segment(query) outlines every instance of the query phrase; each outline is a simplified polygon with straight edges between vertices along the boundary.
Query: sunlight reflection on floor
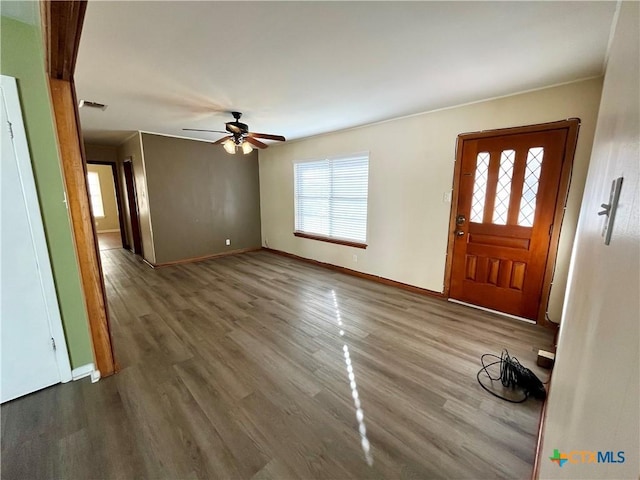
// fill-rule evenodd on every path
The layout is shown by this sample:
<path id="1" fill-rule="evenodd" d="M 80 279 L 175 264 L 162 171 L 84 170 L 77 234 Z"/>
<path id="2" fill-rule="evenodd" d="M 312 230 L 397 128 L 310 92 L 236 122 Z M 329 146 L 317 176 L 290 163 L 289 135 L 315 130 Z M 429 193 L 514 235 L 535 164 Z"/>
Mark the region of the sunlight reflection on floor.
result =
<path id="1" fill-rule="evenodd" d="M 358 422 L 358 428 L 360 435 L 362 447 L 366 461 L 369 466 L 373 465 L 373 456 L 370 443 L 367 437 L 363 411 L 357 387 L 356 378 L 352 363 L 348 345 L 344 342 L 343 350 L 348 377 L 356 412 L 356 418 Z M 333 301 L 337 323 L 340 328 L 339 333 L 342 338 L 345 334 L 343 324 L 335 290 L 332 290 Z"/>

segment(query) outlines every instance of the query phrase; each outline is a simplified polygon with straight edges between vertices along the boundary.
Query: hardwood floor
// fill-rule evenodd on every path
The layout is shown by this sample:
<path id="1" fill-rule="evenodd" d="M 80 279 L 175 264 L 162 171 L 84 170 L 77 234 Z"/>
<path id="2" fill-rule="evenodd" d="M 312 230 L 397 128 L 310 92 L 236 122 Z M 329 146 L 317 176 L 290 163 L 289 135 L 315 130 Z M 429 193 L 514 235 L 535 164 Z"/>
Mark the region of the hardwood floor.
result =
<path id="1" fill-rule="evenodd" d="M 119 249 L 123 248 L 122 240 L 121 235 L 119 231 L 115 232 L 99 232 L 97 233 L 99 248 L 100 251 L 108 250 L 113 249 Z"/>
<path id="2" fill-rule="evenodd" d="M 476 383 L 480 354 L 507 349 L 546 381 L 546 373 L 535 368 L 536 348 L 549 346 L 553 335 L 545 329 L 339 273 L 263 251 L 152 270 L 125 249 L 102 252 L 119 373 L 92 385 L 88 379 L 46 389 L 2 406 L 2 478 L 243 478 L 255 480 L 297 478 L 528 478 L 531 474 L 541 402 L 532 399 L 516 406 L 492 397 Z"/>

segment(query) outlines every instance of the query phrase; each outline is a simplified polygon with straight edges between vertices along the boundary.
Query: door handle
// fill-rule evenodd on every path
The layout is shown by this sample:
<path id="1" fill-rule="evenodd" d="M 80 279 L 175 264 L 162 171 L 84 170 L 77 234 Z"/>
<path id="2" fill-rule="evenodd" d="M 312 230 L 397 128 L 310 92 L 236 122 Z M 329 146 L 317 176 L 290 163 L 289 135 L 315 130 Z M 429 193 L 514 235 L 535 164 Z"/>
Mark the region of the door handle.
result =
<path id="1" fill-rule="evenodd" d="M 465 216 L 460 214 L 456 218 L 456 225 L 462 225 L 465 223 L 466 219 L 466 217 Z"/>
<path id="2" fill-rule="evenodd" d="M 605 210 L 598 212 L 598 216 L 607 215 L 607 217 L 610 213 L 612 206 L 611 204 L 604 204 L 604 203 L 600 206 Z"/>
<path id="3" fill-rule="evenodd" d="M 455 233 L 456 236 L 460 237 L 465 235 L 465 232 L 462 230 L 456 230 Z"/>

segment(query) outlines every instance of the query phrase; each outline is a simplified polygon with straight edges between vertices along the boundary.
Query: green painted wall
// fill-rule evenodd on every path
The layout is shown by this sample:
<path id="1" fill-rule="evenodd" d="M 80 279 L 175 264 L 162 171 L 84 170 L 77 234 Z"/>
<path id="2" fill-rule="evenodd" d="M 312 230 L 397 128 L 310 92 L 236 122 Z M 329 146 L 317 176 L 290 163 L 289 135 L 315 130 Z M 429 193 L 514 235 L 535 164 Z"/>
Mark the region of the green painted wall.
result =
<path id="1" fill-rule="evenodd" d="M 42 36 L 39 26 L 30 25 L 5 17 L 1 17 L 0 58 L 0 73 L 17 78 L 20 93 L 25 126 L 38 193 L 61 313 L 71 360 L 72 369 L 93 362 L 93 357 L 87 317 L 73 242 L 69 216 L 64 203 L 64 189 L 54 129 L 53 119 L 45 69 Z"/>

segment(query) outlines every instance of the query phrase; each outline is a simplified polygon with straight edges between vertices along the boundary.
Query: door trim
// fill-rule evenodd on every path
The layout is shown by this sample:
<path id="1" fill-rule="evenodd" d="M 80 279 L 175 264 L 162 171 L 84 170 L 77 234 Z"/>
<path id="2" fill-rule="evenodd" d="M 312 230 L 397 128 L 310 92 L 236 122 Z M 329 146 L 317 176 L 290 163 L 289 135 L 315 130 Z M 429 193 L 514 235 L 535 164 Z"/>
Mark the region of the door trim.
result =
<path id="1" fill-rule="evenodd" d="M 111 339 L 106 292 L 96 236 L 91 214 L 88 197 L 84 146 L 82 142 L 77 101 L 73 77 L 87 1 L 58 0 L 43 0 L 40 4 L 46 65 L 62 174 L 66 191 L 74 241 L 91 336 L 92 345 L 96 367 L 104 378 L 114 373 L 116 368 Z"/>
<path id="2" fill-rule="evenodd" d="M 81 142 L 74 87 L 72 82 L 50 78 L 49 82 L 57 137 L 62 169 L 80 273 L 88 316 L 96 367 L 104 378 L 115 372 L 115 367 L 111 339 L 105 286 L 94 223 L 89 200 L 83 146 Z"/>
<path id="3" fill-rule="evenodd" d="M 129 206 L 129 222 L 131 229 L 132 244 L 130 249 L 134 254 L 139 255 L 144 259 L 144 253 L 142 243 L 142 239 L 140 227 L 140 221 L 137 191 L 135 181 L 135 177 L 133 169 L 133 161 L 131 155 L 122 162 L 123 168 L 124 184 L 124 191 L 127 197 L 127 201 Z M 128 182 L 128 175 L 131 175 L 131 192 L 130 190 Z"/>
<path id="4" fill-rule="evenodd" d="M 567 138 L 565 146 L 564 156 L 554 214 L 553 226 L 545 268 L 541 299 L 537 316 L 537 324 L 550 327 L 557 325 L 547 320 L 546 315 L 556 261 L 562 223 L 564 215 L 564 209 L 569 191 L 572 169 L 580 124 L 580 118 L 571 118 L 567 120 L 517 127 L 489 130 L 458 135 L 456 145 L 456 157 L 453 178 L 452 195 L 448 236 L 443 297 L 449 298 L 453 260 L 454 234 L 458 204 L 460 173 L 462 162 L 462 146 L 465 141 L 497 136 L 501 136 L 540 132 L 551 130 L 567 129 Z"/>

